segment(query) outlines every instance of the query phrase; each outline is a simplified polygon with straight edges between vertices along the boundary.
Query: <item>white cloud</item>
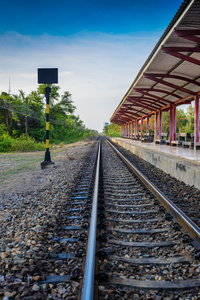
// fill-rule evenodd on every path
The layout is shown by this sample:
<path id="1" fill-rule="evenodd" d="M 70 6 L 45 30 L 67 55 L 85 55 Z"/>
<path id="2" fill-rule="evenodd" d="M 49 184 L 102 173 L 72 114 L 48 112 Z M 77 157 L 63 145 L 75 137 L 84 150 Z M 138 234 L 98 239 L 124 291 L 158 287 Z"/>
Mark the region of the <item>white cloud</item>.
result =
<path id="1" fill-rule="evenodd" d="M 28 94 L 32 90 L 37 89 L 37 68 L 50 67 L 57 67 L 59 70 L 59 84 L 61 87 L 61 91 L 69 90 L 72 95 L 72 98 L 77 108 L 76 114 L 79 114 L 84 123 L 87 127 L 101 131 L 105 121 L 108 121 L 150 53 L 157 41 L 159 37 L 158 35 L 140 36 L 104 34 L 100 32 L 94 33 L 80 32 L 82 33 L 69 37 L 54 37 L 47 35 L 34 37 L 30 36 L 24 36 L 14 32 L 10 32 L 0 36 L 0 91 L 8 91 L 9 77 L 11 81 L 11 93 L 18 93 L 19 88 L 23 90 Z"/>

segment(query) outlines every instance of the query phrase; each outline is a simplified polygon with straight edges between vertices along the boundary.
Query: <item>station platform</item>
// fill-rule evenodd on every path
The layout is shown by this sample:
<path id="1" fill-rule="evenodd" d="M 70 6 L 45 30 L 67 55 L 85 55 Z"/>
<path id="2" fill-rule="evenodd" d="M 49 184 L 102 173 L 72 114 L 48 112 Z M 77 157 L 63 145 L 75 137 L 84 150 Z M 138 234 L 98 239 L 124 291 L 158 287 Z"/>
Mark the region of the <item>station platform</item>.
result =
<path id="1" fill-rule="evenodd" d="M 118 144 L 127 150 L 128 150 L 158 168 L 162 170 L 166 173 L 191 186 L 195 186 L 196 188 L 200 189 L 200 150 L 193 150 L 185 148 L 178 147 L 174 147 L 163 145 L 155 144 L 154 142 L 150 143 L 146 143 L 139 141 L 130 139 L 120 138 L 108 138 L 112 141 Z"/>

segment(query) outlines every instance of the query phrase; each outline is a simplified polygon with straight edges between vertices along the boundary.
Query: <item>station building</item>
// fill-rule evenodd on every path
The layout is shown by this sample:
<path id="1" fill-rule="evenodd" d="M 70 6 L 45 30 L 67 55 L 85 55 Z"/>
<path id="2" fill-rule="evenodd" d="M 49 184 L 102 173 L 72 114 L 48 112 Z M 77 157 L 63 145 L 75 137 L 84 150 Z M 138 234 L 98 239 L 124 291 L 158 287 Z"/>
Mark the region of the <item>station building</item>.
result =
<path id="1" fill-rule="evenodd" d="M 200 189 L 200 151 L 199 128 L 199 109 L 200 87 L 200 0 L 184 0 L 181 6 L 163 34 L 146 61 L 118 106 L 110 119 L 111 122 L 120 125 L 121 129 L 121 138 L 112 139 L 127 149 L 161 169 L 189 185 L 193 185 Z M 194 106 L 194 132 L 190 133 L 187 132 L 177 133 L 176 109 L 182 105 L 192 103 Z M 162 127 L 162 114 L 168 110 L 170 118 L 169 132 L 163 132 Z M 154 115 L 154 133 L 152 134 L 149 129 L 149 120 Z M 144 129 L 144 121 L 146 126 L 144 134 Z M 140 133 L 138 130 L 140 124 Z"/>

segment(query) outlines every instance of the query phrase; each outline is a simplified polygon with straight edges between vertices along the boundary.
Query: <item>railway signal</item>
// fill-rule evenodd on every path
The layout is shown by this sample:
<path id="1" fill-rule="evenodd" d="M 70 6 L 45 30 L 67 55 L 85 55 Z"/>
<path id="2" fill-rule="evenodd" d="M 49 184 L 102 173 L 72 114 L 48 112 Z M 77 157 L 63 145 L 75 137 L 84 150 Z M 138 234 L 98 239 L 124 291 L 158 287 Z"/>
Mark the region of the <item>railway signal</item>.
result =
<path id="1" fill-rule="evenodd" d="M 51 158 L 49 148 L 49 101 L 50 97 L 51 89 L 50 85 L 54 83 L 58 83 L 58 69 L 56 68 L 39 68 L 38 71 L 38 84 L 45 84 L 45 88 L 46 106 L 46 145 L 45 158 L 43 162 L 41 164 L 41 169 L 45 169 L 48 165 L 54 164 L 55 163 L 51 161 Z"/>

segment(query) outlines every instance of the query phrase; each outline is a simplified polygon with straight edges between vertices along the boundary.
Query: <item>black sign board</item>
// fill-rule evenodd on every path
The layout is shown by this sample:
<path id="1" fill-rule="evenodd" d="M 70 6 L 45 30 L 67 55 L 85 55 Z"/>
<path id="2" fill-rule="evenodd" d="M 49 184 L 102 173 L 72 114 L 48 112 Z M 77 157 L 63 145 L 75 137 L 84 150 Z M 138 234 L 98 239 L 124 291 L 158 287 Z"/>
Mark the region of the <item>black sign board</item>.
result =
<path id="1" fill-rule="evenodd" d="M 47 84 L 58 83 L 58 68 L 39 68 L 38 71 L 38 83 L 41 84 Z"/>

